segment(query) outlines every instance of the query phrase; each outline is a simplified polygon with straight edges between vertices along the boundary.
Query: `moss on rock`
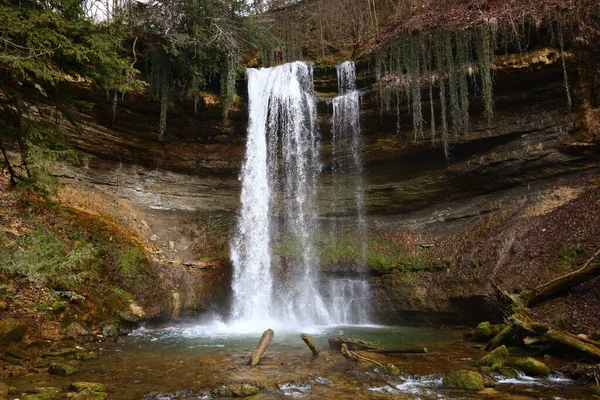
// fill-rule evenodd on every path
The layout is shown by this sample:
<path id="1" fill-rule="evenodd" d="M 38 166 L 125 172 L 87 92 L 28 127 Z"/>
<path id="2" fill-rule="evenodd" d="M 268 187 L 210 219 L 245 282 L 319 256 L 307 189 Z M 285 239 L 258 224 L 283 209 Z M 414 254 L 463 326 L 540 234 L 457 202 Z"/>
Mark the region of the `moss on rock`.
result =
<path id="1" fill-rule="evenodd" d="M 236 389 L 232 390 L 233 395 L 236 397 L 247 397 L 252 396 L 258 394 L 258 388 L 252 385 L 248 384 L 243 384 L 243 385 Z"/>
<path id="2" fill-rule="evenodd" d="M 68 364 L 62 363 L 52 363 L 48 369 L 48 373 L 60 376 L 68 376 L 74 374 L 78 369 Z"/>
<path id="3" fill-rule="evenodd" d="M 492 325 L 488 320 L 479 324 L 475 329 L 472 336 L 474 342 L 486 342 L 493 338 L 501 332 L 507 325 L 503 324 Z"/>
<path id="4" fill-rule="evenodd" d="M 503 346 L 498 347 L 480 359 L 477 363 L 477 365 L 490 367 L 493 370 L 497 370 L 503 366 L 506 362 L 508 358 L 509 354 L 508 350 L 505 345 L 501 345 Z"/>
<path id="5" fill-rule="evenodd" d="M 528 358 L 520 359 L 516 361 L 515 365 L 523 371 L 526 375 L 534 377 L 541 377 L 549 375 L 550 371 L 551 371 L 549 367 L 545 364 L 533 358 L 529 357 Z"/>
<path id="6" fill-rule="evenodd" d="M 106 389 L 104 384 L 91 382 L 75 382 L 70 385 L 70 389 L 77 392 L 81 392 L 87 389 L 91 389 L 95 392 L 105 392 Z"/>
<path id="7" fill-rule="evenodd" d="M 596 331 L 592 333 L 590 337 L 591 337 L 592 340 L 596 341 L 600 341 L 600 331 Z"/>
<path id="8" fill-rule="evenodd" d="M 80 392 L 76 393 L 71 393 L 67 395 L 67 399 L 80 400 L 103 400 L 107 399 L 107 394 L 103 392 L 97 392 L 90 388 L 86 388 L 86 389 Z"/>
<path id="9" fill-rule="evenodd" d="M 446 375 L 443 380 L 444 386 L 451 388 L 456 388 L 468 390 L 484 390 L 484 382 L 482 376 L 478 372 L 472 371 L 462 370 L 460 371 L 452 372 Z"/>

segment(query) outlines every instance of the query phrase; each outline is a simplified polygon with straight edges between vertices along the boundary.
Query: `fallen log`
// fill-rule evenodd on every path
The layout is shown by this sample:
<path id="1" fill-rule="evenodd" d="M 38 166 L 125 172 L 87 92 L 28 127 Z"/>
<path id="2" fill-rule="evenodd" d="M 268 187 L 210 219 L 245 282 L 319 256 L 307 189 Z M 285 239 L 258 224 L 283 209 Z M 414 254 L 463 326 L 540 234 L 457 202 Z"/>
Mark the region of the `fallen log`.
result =
<path id="1" fill-rule="evenodd" d="M 332 337 L 328 339 L 328 341 L 330 348 L 336 350 L 341 350 L 343 344 L 346 344 L 349 350 L 370 350 L 383 349 L 383 346 L 377 343 L 354 338 Z"/>
<path id="2" fill-rule="evenodd" d="M 502 330 L 486 345 L 485 350 L 487 351 L 491 351 L 498 347 L 499 347 L 505 344 L 509 344 L 513 340 L 515 335 L 512 326 L 507 326 Z"/>
<path id="3" fill-rule="evenodd" d="M 567 274 L 543 285 L 537 287 L 525 296 L 525 302 L 527 307 L 528 307 L 553 298 L 559 295 L 574 286 L 578 285 L 598 276 L 600 276 L 600 262 L 594 264 L 594 262 L 600 255 L 600 249 L 598 249 L 591 258 L 586 261 L 582 268 Z"/>
<path id="4" fill-rule="evenodd" d="M 592 345 L 589 345 L 571 335 L 556 331 L 549 331 L 542 336 L 545 341 L 553 345 L 553 347 L 562 347 L 567 349 L 575 354 L 580 358 L 592 361 L 600 362 L 600 349 Z"/>
<path id="5" fill-rule="evenodd" d="M 349 360 L 354 364 L 355 364 L 362 360 L 369 362 L 378 366 L 382 372 L 392 375 L 398 375 L 400 372 L 398 368 L 394 364 L 390 363 L 385 365 L 377 361 L 361 355 L 353 351 L 349 350 L 347 345 L 344 342 L 341 346 L 341 352 L 344 357 Z"/>
<path id="6" fill-rule="evenodd" d="M 267 329 L 263 334 L 257 345 L 257 346 L 251 355 L 248 365 L 253 366 L 258 365 L 263 356 L 265 351 L 273 337 L 274 337 L 274 333 L 272 329 Z"/>
<path id="7" fill-rule="evenodd" d="M 374 353 L 383 354 L 425 354 L 428 352 L 427 348 L 421 347 L 416 347 L 414 348 L 394 348 L 372 349 L 367 349 L 363 351 Z"/>
<path id="8" fill-rule="evenodd" d="M 349 350 L 347 345 L 343 342 L 341 345 L 341 353 L 343 356 L 354 364 L 358 362 L 359 361 L 359 357 L 353 352 Z"/>
<path id="9" fill-rule="evenodd" d="M 586 343 L 594 346 L 600 349 L 600 342 L 587 338 L 581 337 L 568 332 L 566 334 L 576 339 Z"/>
<path id="10" fill-rule="evenodd" d="M 320 351 L 312 339 L 308 334 L 302 333 L 301 332 L 300 336 L 302 339 L 304 341 L 311 351 L 314 357 L 316 357 L 319 355 Z"/>

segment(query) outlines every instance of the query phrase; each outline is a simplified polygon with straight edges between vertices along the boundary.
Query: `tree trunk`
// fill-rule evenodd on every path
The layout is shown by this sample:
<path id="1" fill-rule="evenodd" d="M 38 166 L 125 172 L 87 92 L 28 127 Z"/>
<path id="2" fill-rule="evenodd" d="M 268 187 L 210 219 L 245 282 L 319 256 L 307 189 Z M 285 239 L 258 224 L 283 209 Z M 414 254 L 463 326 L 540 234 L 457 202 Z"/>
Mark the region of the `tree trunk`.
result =
<path id="1" fill-rule="evenodd" d="M 299 335 L 302 339 L 310 349 L 314 357 L 316 357 L 319 355 L 320 351 L 312 339 L 308 334 L 303 333 Z"/>
<path id="2" fill-rule="evenodd" d="M 270 342 L 274 336 L 273 330 L 267 329 L 263 334 L 257 345 L 256 349 L 252 353 L 252 354 L 248 363 L 250 366 L 254 366 L 258 365 L 263 356 L 264 353 Z"/>
<path id="3" fill-rule="evenodd" d="M 354 338 L 333 337 L 328 340 L 330 348 L 339 350 L 343 344 L 347 345 L 348 349 L 353 350 L 368 350 L 381 349 L 384 347 L 376 343 Z"/>
<path id="4" fill-rule="evenodd" d="M 600 275 L 600 263 L 594 263 L 600 254 L 600 248 L 594 254 L 584 265 L 583 267 L 579 269 L 538 287 L 534 289 L 525 297 L 526 305 L 529 307 L 536 304 L 553 298 L 573 287 L 587 281 Z"/>
<path id="5" fill-rule="evenodd" d="M 9 173 L 9 177 L 11 185 L 14 186 L 16 185 L 17 176 L 11 164 L 5 149 L 1 142 L 0 143 L 0 150 L 4 159 L 6 167 Z"/>
<path id="6" fill-rule="evenodd" d="M 600 349 L 592 345 L 588 345 L 580 340 L 575 338 L 570 335 L 556 331 L 550 331 L 543 335 L 543 339 L 551 344 L 560 346 L 566 348 L 585 360 L 600 362 Z"/>

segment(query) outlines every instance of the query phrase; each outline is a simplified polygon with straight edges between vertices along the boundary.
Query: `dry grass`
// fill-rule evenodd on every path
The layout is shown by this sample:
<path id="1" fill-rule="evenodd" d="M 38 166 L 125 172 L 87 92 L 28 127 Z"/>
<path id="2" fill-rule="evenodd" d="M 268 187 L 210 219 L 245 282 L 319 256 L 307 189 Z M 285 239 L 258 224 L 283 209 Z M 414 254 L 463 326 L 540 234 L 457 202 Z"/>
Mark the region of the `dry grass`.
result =
<path id="1" fill-rule="evenodd" d="M 557 208 L 578 197 L 583 193 L 583 189 L 561 186 L 540 195 L 537 203 L 531 206 L 525 211 L 524 216 L 529 217 L 538 216 L 546 214 L 552 210 Z"/>

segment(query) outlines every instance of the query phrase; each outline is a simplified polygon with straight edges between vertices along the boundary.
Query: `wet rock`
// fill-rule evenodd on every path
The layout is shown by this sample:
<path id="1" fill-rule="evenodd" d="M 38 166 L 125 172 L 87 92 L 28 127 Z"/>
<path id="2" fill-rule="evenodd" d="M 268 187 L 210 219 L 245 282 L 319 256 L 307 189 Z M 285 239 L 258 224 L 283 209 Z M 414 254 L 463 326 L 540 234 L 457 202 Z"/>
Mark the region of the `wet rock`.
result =
<path id="1" fill-rule="evenodd" d="M 526 375 L 534 377 L 541 377 L 548 376 L 550 372 L 550 368 L 545 364 L 533 358 L 529 357 L 528 358 L 520 359 L 516 361 L 515 365 L 523 371 Z"/>
<path id="2" fill-rule="evenodd" d="M 480 323 L 473 332 L 472 337 L 473 341 L 480 342 L 486 342 L 493 338 L 501 332 L 506 326 L 505 324 L 501 324 L 493 325 L 488 321 Z"/>
<path id="3" fill-rule="evenodd" d="M 146 314 L 143 308 L 134 302 L 129 305 L 128 309 L 119 311 L 118 312 L 119 317 L 126 321 L 131 322 L 137 322 L 145 318 Z"/>
<path id="4" fill-rule="evenodd" d="M 118 336 L 119 332 L 119 328 L 118 325 L 114 324 L 107 324 L 109 325 L 105 325 L 102 329 L 102 334 L 105 336 L 114 337 Z"/>
<path id="5" fill-rule="evenodd" d="M 55 387 L 40 387 L 42 388 L 37 388 L 31 391 L 31 394 L 28 394 L 23 397 L 23 400 L 40 400 L 53 399 L 60 391 L 60 389 Z"/>
<path id="6" fill-rule="evenodd" d="M 511 378 L 515 378 L 519 376 L 518 372 L 513 368 L 504 366 L 497 371 L 504 376 Z"/>
<path id="7" fill-rule="evenodd" d="M 80 353 L 76 356 L 77 360 L 87 361 L 94 360 L 98 359 L 98 354 L 92 351 L 89 352 L 81 353 Z"/>
<path id="8" fill-rule="evenodd" d="M 243 385 L 236 389 L 232 389 L 232 394 L 236 397 L 247 397 L 252 396 L 258 394 L 258 390 L 255 386 L 248 384 L 243 384 Z"/>
<path id="9" fill-rule="evenodd" d="M 91 382 L 73 382 L 69 387 L 69 389 L 77 392 L 81 392 L 87 389 L 90 389 L 95 392 L 105 392 L 106 389 L 104 384 Z"/>
<path id="10" fill-rule="evenodd" d="M 76 372 L 77 372 L 77 368 L 74 367 L 68 364 L 60 363 L 52 363 L 48 369 L 48 373 L 60 376 L 67 376 L 71 375 Z"/>
<path id="11" fill-rule="evenodd" d="M 63 349 L 59 349 L 48 352 L 42 355 L 42 358 L 72 358 L 77 354 L 78 350 L 74 348 L 61 348 Z"/>
<path id="12" fill-rule="evenodd" d="M 233 395 L 233 390 L 229 387 L 224 386 L 215 389 L 211 389 L 209 393 L 213 397 L 232 397 Z"/>
<path id="13" fill-rule="evenodd" d="M 480 359 L 477 363 L 477 365 L 482 366 L 490 367 L 492 370 L 496 370 L 502 367 L 508 359 L 509 353 L 505 345 L 501 345 L 503 346 L 498 347 Z"/>
<path id="14" fill-rule="evenodd" d="M 484 390 L 484 382 L 482 376 L 477 372 L 473 371 L 461 370 L 462 371 L 451 372 L 445 376 L 443 382 L 444 386 L 451 388 L 455 388 L 469 390 Z"/>
<path id="15" fill-rule="evenodd" d="M 22 338 L 26 331 L 27 325 L 20 321 L 12 318 L 7 318 L 9 319 L 0 320 L 0 345 L 5 345 L 10 343 L 19 342 Z"/>
<path id="16" fill-rule="evenodd" d="M 75 339 L 78 339 L 85 336 L 89 335 L 91 333 L 80 324 L 76 322 L 72 322 L 65 330 L 67 335 L 68 336 Z"/>
<path id="17" fill-rule="evenodd" d="M 77 393 L 69 393 L 67 396 L 68 399 L 79 400 L 103 400 L 107 399 L 107 393 L 95 391 L 91 388 L 87 388 Z"/>
<path id="18" fill-rule="evenodd" d="M 398 376 L 400 373 L 400 371 L 398 367 L 391 363 L 388 363 L 388 364 L 384 366 L 383 371 L 385 373 L 394 376 Z"/>
<path id="19" fill-rule="evenodd" d="M 493 388 L 497 387 L 498 383 L 493 379 L 489 377 L 484 377 L 484 387 L 487 388 Z"/>

